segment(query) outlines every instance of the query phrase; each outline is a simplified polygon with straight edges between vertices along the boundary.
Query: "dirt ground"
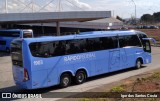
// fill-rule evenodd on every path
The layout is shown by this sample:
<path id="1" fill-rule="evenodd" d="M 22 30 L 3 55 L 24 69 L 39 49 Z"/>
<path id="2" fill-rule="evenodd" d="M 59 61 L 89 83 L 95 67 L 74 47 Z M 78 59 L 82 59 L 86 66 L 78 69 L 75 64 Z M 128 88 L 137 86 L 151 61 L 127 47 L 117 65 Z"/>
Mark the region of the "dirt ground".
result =
<path id="1" fill-rule="evenodd" d="M 148 97 L 147 99 L 146 97 L 140 98 L 135 97 L 131 98 L 107 98 L 108 96 L 106 98 L 104 94 L 106 93 L 107 94 L 111 92 L 111 94 L 116 94 L 118 91 L 118 94 L 130 92 L 128 93 L 144 93 L 144 92 L 148 93 L 155 92 L 160 92 L 160 69 L 158 69 L 153 71 L 152 71 L 141 74 L 119 81 L 109 84 L 101 86 L 102 87 L 96 88 L 85 92 L 96 92 L 96 93 L 92 93 L 94 95 L 90 95 L 89 98 L 67 98 L 59 100 L 61 101 L 160 101 L 160 98 Z M 97 94 L 99 95 L 95 94 L 98 92 L 101 92 Z M 83 93 L 86 94 L 88 94 L 87 93 Z M 160 95 L 157 96 L 160 97 Z M 113 97 L 112 95 L 111 97 Z M 88 93 L 89 94 L 91 93 Z"/>
<path id="2" fill-rule="evenodd" d="M 147 34 L 149 37 L 154 38 L 155 38 L 158 44 L 160 44 L 160 29 L 136 29 L 143 32 Z"/>

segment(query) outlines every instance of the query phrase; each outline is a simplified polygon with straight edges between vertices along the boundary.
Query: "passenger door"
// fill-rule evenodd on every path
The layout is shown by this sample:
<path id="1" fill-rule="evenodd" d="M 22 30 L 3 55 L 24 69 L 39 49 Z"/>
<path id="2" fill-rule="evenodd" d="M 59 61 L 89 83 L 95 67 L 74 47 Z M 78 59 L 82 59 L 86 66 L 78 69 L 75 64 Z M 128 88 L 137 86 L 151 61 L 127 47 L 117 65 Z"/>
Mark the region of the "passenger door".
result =
<path id="1" fill-rule="evenodd" d="M 120 69 L 120 65 L 119 67 L 120 63 L 120 50 L 118 49 L 110 51 L 109 52 L 109 72 L 112 72 Z"/>
<path id="2" fill-rule="evenodd" d="M 123 69 L 127 67 L 128 65 L 128 60 L 129 56 L 128 58 L 127 55 L 126 48 L 120 48 L 120 58 L 121 56 L 120 61 L 120 68 Z"/>

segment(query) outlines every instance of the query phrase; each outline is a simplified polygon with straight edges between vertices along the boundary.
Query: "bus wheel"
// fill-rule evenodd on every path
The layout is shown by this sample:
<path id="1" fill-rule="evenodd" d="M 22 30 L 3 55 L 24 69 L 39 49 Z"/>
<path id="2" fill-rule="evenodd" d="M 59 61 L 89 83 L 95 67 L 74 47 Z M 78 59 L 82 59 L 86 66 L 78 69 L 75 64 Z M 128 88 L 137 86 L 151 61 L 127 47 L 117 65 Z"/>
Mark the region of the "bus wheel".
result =
<path id="1" fill-rule="evenodd" d="M 8 54 L 10 51 L 10 50 L 7 46 L 6 51 Z"/>
<path id="2" fill-rule="evenodd" d="M 71 84 L 71 76 L 69 74 L 65 73 L 66 74 L 62 74 L 60 81 L 60 85 L 62 88 L 67 87 Z"/>
<path id="3" fill-rule="evenodd" d="M 79 71 L 76 73 L 75 80 L 76 84 L 83 84 L 81 83 L 85 82 L 86 78 L 87 77 L 85 72 L 83 71 Z"/>
<path id="4" fill-rule="evenodd" d="M 136 67 L 137 69 L 141 68 L 142 64 L 140 59 L 137 59 L 136 63 Z"/>

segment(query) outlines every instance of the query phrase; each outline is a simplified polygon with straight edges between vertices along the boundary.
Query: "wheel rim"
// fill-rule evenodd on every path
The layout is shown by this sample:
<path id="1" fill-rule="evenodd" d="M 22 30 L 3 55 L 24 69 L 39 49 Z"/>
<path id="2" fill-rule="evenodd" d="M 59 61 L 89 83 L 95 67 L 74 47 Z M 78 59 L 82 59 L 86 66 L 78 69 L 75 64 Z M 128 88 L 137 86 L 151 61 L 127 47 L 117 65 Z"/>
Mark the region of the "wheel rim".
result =
<path id="1" fill-rule="evenodd" d="M 84 81 L 85 77 L 86 76 L 82 73 L 80 73 L 77 78 L 78 79 L 78 83 L 79 81 L 80 83 Z"/>
<path id="2" fill-rule="evenodd" d="M 69 82 L 69 78 L 68 77 L 64 77 L 63 80 L 63 82 L 64 86 L 68 86 Z"/>
<path id="3" fill-rule="evenodd" d="M 9 49 L 7 47 L 6 51 L 9 52 Z"/>
<path id="4" fill-rule="evenodd" d="M 137 63 L 137 68 L 140 68 L 141 66 L 141 62 L 139 60 Z"/>

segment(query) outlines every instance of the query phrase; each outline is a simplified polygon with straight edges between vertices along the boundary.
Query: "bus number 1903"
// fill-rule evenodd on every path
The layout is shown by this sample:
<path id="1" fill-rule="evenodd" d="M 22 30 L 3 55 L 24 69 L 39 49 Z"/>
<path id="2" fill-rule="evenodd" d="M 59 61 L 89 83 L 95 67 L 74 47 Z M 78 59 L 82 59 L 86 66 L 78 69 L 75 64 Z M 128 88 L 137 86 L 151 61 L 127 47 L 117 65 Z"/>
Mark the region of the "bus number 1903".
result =
<path id="1" fill-rule="evenodd" d="M 43 63 L 43 61 L 41 60 L 36 61 L 32 62 L 35 64 L 33 65 L 42 65 Z"/>

